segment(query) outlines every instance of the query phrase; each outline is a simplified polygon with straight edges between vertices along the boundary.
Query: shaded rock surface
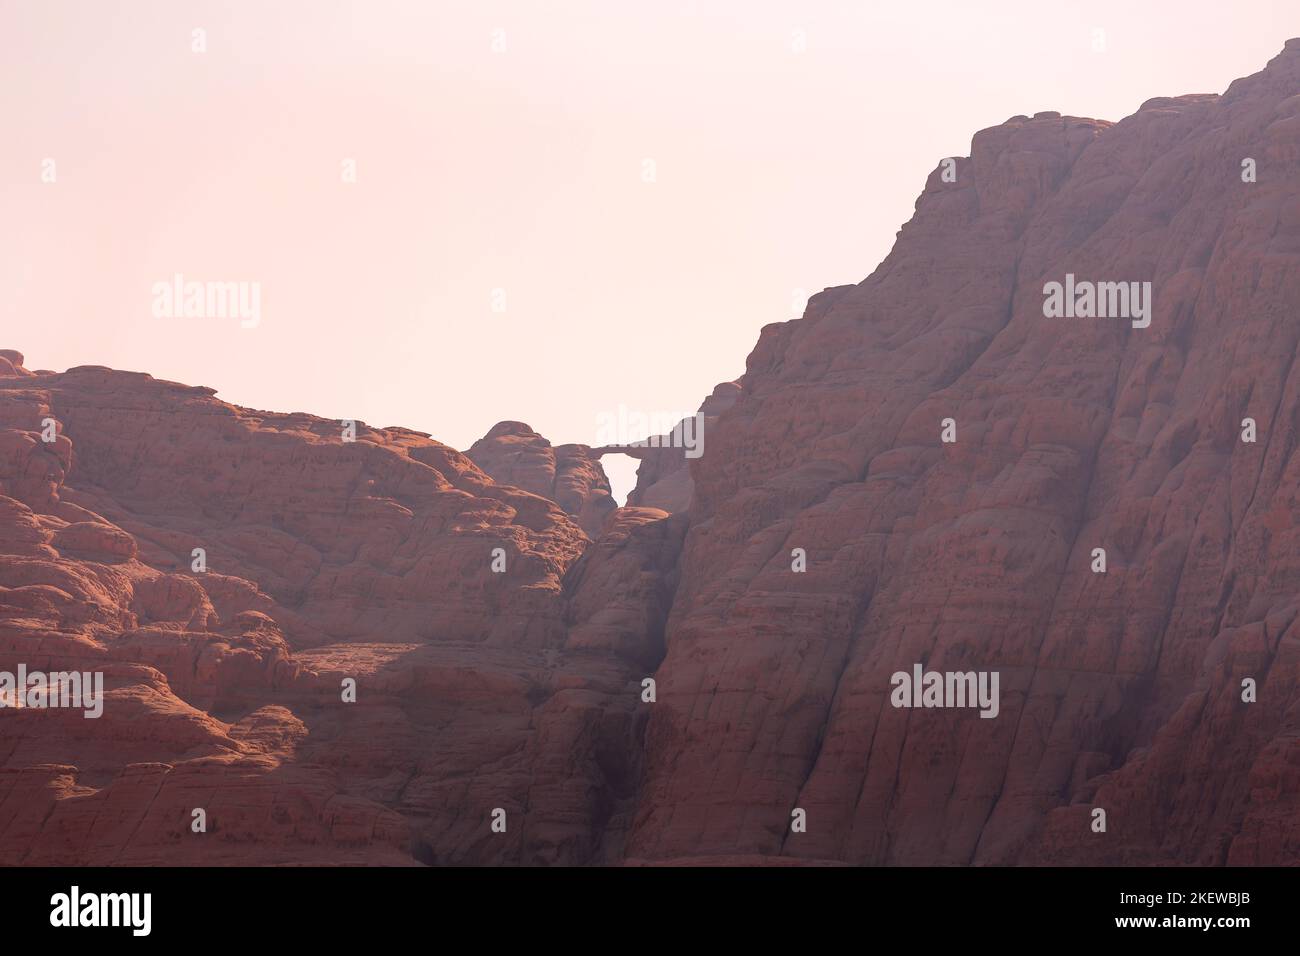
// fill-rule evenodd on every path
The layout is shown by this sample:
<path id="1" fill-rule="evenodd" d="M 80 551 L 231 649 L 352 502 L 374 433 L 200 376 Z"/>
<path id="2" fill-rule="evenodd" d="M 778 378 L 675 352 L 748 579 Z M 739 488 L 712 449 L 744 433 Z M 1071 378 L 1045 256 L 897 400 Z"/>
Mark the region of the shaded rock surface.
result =
<path id="1" fill-rule="evenodd" d="M 1153 100 L 1119 124 L 1045 114 L 979 132 L 951 183 L 936 168 L 888 259 L 865 282 L 816 295 L 802 320 L 766 327 L 749 359 L 740 398 L 710 434 L 707 454 L 692 466 L 695 493 L 646 743 L 647 770 L 627 854 L 644 859 L 743 852 L 876 863 L 1295 863 L 1298 859 L 1300 601 L 1300 428 L 1300 321 L 1300 42 L 1294 41 L 1259 74 L 1233 83 L 1226 93 Z M 982 720 L 974 710 L 894 708 L 890 675 L 919 663 L 938 671 L 1000 671 L 1001 713 Z M 1045 319 L 1043 286 L 1069 274 L 1093 281 L 1152 281 L 1155 307 L 1148 329 L 1122 319 Z M 794 807 L 807 810 L 808 833 L 789 833 Z M 792 549 L 807 549 L 807 573 L 791 573 Z M 1091 573 L 1093 548 L 1107 549 L 1107 573 Z M 1245 417 L 1258 421 L 1258 443 L 1239 439 Z M 1258 702 L 1243 703 L 1243 678 L 1258 681 Z M 1106 834 L 1091 831 L 1093 808 L 1107 810 Z M 1243 182 L 1243 159 L 1257 161 L 1258 182 Z M 956 442 L 941 442 L 943 420 L 954 420 Z"/>

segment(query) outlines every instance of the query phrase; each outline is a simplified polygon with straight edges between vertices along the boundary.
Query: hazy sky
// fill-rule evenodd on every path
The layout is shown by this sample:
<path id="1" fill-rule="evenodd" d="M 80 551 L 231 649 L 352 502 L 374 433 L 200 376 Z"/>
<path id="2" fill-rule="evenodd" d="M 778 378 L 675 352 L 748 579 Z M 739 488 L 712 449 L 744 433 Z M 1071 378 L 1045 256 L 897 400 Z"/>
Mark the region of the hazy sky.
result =
<path id="1" fill-rule="evenodd" d="M 1119 120 L 1152 96 L 1223 91 L 1234 78 L 1257 71 L 1300 31 L 1300 3 L 1185 0 L 1075 3 L 1044 0 L 927 2 L 534 0 L 159 2 L 0 0 L 0 346 L 23 350 L 32 369 L 101 364 L 217 388 L 220 397 L 245 406 L 411 426 L 463 450 L 501 419 L 524 419 L 554 442 L 594 442 L 600 413 L 692 411 L 717 382 L 737 378 L 762 325 L 798 316 L 806 293 L 865 278 L 888 250 L 931 169 L 945 156 L 966 155 L 974 131 L 1039 109 Z M 259 283 L 262 317 L 254 329 L 231 317 L 156 317 L 153 285 L 178 273 L 192 280 Z M 605 459 L 621 499 L 636 466 Z"/>

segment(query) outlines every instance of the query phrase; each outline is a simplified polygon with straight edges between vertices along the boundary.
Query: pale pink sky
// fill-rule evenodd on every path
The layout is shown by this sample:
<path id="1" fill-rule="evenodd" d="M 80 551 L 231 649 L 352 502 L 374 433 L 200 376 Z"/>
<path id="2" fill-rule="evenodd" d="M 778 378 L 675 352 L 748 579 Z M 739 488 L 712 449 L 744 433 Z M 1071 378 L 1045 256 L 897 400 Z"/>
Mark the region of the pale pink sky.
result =
<path id="1" fill-rule="evenodd" d="M 21 349 L 34 369 L 103 364 L 213 388 L 239 405 L 409 426 L 464 449 L 499 419 L 524 419 L 554 442 L 595 442 L 598 415 L 624 406 L 649 412 L 693 410 L 716 382 L 737 377 L 761 326 L 797 316 L 800 293 L 863 279 L 886 253 L 929 172 L 943 156 L 966 155 L 975 130 L 1042 109 L 1118 120 L 1151 96 L 1223 91 L 1234 78 L 1257 71 L 1300 29 L 1298 2 L 1186 2 L 863 2 L 442 0 L 435 2 L 0 0 L 0 316 L 0 346 Z M 262 323 L 247 330 L 235 319 L 155 318 L 150 287 L 180 271 L 189 279 L 260 282 Z M 621 499 L 636 466 L 605 459 Z M 341 182 L 341 162 L 356 159 L 357 183 Z M 206 30 L 207 53 L 191 52 L 193 29 Z M 41 183 L 42 161 L 53 158 L 57 182 Z M 492 311 L 492 289 L 506 290 L 506 312 Z M 643 182 L 643 160 L 654 160 L 658 180 Z M 492 50 L 496 30 L 504 30 L 505 52 Z M 1104 30 L 1105 51 L 1094 51 L 1094 30 Z"/>

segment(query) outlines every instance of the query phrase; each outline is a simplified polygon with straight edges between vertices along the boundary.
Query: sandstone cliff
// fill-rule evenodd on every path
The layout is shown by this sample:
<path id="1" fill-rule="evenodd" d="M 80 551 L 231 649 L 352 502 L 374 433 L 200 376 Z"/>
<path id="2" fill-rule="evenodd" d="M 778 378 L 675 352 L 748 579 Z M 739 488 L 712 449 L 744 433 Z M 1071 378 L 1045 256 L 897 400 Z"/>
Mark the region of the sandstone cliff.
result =
<path id="1" fill-rule="evenodd" d="M 1300 39 L 1225 94 L 1155 99 L 1118 124 L 1041 113 L 980 132 L 949 183 L 936 168 L 890 255 L 866 282 L 815 296 L 802 320 L 765 328 L 742 380 L 742 396 L 708 437 L 708 453 L 691 468 L 696 491 L 646 744 L 647 770 L 628 853 L 641 857 L 743 852 L 878 863 L 1295 863 L 1300 857 L 1297 591 L 1300 381 L 1294 358 L 1300 333 Z M 890 675 L 920 662 L 938 670 L 1000 670 L 1001 715 L 890 707 Z M 1145 330 L 1115 319 L 1045 319 L 1043 285 L 1066 275 L 1154 283 L 1154 318 Z M 792 807 L 807 810 L 807 833 L 789 833 Z M 807 549 L 808 572 L 791 573 L 791 549 Z M 1258 443 L 1239 440 L 1245 417 L 1258 421 Z M 1091 574 L 1090 554 L 1107 549 L 1108 572 Z M 1258 681 L 1258 702 L 1242 702 L 1242 679 Z M 1091 831 L 1092 809 L 1107 810 L 1107 832 Z M 956 442 L 940 441 L 945 418 L 955 420 Z M 1246 158 L 1257 162 L 1258 182 L 1242 181 Z"/>
<path id="2" fill-rule="evenodd" d="M 555 502 L 493 481 L 464 456 L 413 431 L 359 427 L 351 442 L 338 422 L 235 408 L 198 389 L 98 367 L 32 375 L 17 352 L 6 352 L 0 372 L 0 671 L 102 671 L 107 685 L 102 717 L 88 720 L 75 710 L 0 707 L 0 844 L 8 860 L 25 863 L 575 862 L 599 856 L 615 805 L 631 792 L 638 750 L 635 706 L 645 632 L 629 638 L 623 616 L 637 624 L 665 616 L 664 597 L 648 585 L 643 600 L 591 575 L 567 608 L 561 582 L 589 541 Z M 618 562 L 638 522 L 630 513 L 601 550 Z M 507 813 L 507 832 L 493 840 L 487 822 L 496 807 Z M 192 830 L 194 810 L 206 813 L 207 832 Z M 647 548 L 674 544 L 656 529 Z M 344 702 L 344 681 L 355 681 L 355 702 Z"/>
<path id="3" fill-rule="evenodd" d="M 108 686 L 104 715 L 0 707 L 0 852 L 21 863 L 512 862 L 1192 863 L 1271 864 L 1300 862 L 1300 457 L 1300 41 L 1294 40 L 1262 71 L 1218 94 L 1155 99 L 1119 123 L 1041 113 L 978 132 L 968 156 L 934 170 L 891 254 L 866 281 L 815 295 L 802 319 L 764 328 L 742 379 L 707 402 L 705 454 L 691 462 L 655 448 L 631 506 L 613 511 L 595 448 L 552 445 L 520 423 L 499 424 L 465 456 L 412 430 L 360 426 L 348 442 L 335 421 L 238 409 L 199 389 L 97 367 L 30 373 L 18 352 L 0 352 L 0 669 L 102 670 Z M 891 707 L 891 675 L 918 665 L 941 671 L 997 671 L 1000 712 Z M 1064 277 L 1152 284 L 1152 320 L 1045 317 L 1043 287 Z M 192 832 L 193 809 L 206 809 L 208 833 Z M 793 810 L 806 812 L 807 832 L 791 832 Z"/>

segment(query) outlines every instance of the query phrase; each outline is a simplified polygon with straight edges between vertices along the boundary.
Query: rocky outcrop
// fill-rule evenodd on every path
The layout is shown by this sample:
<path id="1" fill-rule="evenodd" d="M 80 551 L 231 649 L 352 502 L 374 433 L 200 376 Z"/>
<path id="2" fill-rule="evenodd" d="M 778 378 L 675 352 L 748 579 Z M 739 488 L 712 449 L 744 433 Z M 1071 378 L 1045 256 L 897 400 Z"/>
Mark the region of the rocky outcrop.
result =
<path id="1" fill-rule="evenodd" d="M 613 814 L 629 798 L 638 764 L 639 648 L 614 648 L 617 624 L 666 616 L 662 588 L 643 586 L 626 596 L 607 580 L 584 587 L 581 615 L 593 618 L 590 640 L 570 642 L 562 580 L 590 542 L 557 503 L 493 481 L 464 456 L 413 431 L 357 426 L 354 441 L 342 422 L 237 409 L 198 389 L 97 367 L 33 375 L 8 351 L 0 380 L 0 672 L 103 674 L 102 714 L 87 720 L 82 709 L 0 706 L 0 847 L 9 861 L 35 864 L 581 862 L 599 858 L 618 827 Z M 506 833 L 490 829 L 497 808 L 507 813 Z M 533 801 L 548 807 L 547 819 L 524 816 Z"/>
<path id="2" fill-rule="evenodd" d="M 664 629 L 676 587 L 676 563 L 687 524 L 683 516 L 672 517 L 662 510 L 629 506 L 617 510 L 600 539 L 584 554 L 566 577 L 568 646 L 613 653 L 637 662 L 646 674 L 652 673 L 664 655 Z"/>
<path id="3" fill-rule="evenodd" d="M 646 745 L 647 774 L 627 852 L 639 858 L 745 853 L 872 863 L 1293 863 L 1300 858 L 1300 817 L 1295 813 L 1298 535 L 1292 518 L 1300 488 L 1296 303 L 1300 301 L 1300 200 L 1293 175 L 1300 159 L 1300 42 L 1292 41 L 1264 72 L 1234 83 L 1224 95 L 1153 100 L 1119 124 L 1040 113 L 978 133 L 950 183 L 936 168 L 890 255 L 866 282 L 816 295 L 802 320 L 766 328 L 749 360 L 740 399 L 709 436 L 708 453 L 692 467 L 695 496 Z M 919 664 L 938 671 L 999 671 L 1002 707 L 994 720 L 970 710 L 893 707 L 891 675 Z M 1045 318 L 1045 285 L 1066 278 L 1153 283 L 1154 313 L 1145 329 L 1126 319 Z M 1259 442 L 1242 441 L 1243 418 L 1258 422 Z M 807 812 L 807 832 L 790 832 L 794 808 Z M 793 549 L 806 550 L 807 572 L 792 571 Z M 1243 701 L 1245 678 L 1258 682 L 1257 702 Z M 1106 549 L 1108 567 L 1096 574 L 1095 548 Z M 1242 180 L 1251 158 L 1259 181 Z"/>
<path id="4" fill-rule="evenodd" d="M 517 487 L 556 502 L 572 517 L 590 538 L 598 538 L 606 519 L 617 506 L 599 459 L 589 446 L 577 444 L 555 446 L 524 423 L 506 421 L 497 424 L 464 454 L 496 482 Z"/>
<path id="5" fill-rule="evenodd" d="M 720 415 L 735 404 L 742 390 L 738 382 L 720 383 L 701 405 L 693 419 L 679 421 L 670 432 L 645 437 L 634 444 L 602 446 L 591 452 L 597 456 L 613 453 L 620 453 L 640 460 L 636 485 L 627 498 L 628 506 L 653 508 L 670 513 L 684 512 L 689 508 L 693 497 L 694 487 L 689 466 L 692 459 L 703 456 L 709 434 L 716 426 Z"/>
<path id="6" fill-rule="evenodd" d="M 552 446 L 524 424 L 501 423 L 464 455 L 414 431 L 368 427 L 237 408 L 200 389 L 97 367 L 30 373 L 18 352 L 0 351 L 0 668 L 103 674 L 103 716 L 65 709 L 0 706 L 0 852 L 16 863 L 440 863 L 1293 864 L 1300 860 L 1300 523 L 1300 324 L 1300 40 L 1221 94 L 1155 99 L 1118 124 L 1041 112 L 975 134 L 970 155 L 935 169 L 889 257 L 864 282 L 815 295 L 802 320 L 765 327 L 740 379 L 705 402 L 703 456 L 647 443 L 630 506 L 614 510 L 597 458 L 620 447 Z M 1044 306 L 1050 283 L 1151 283 L 1151 312 L 1067 319 Z M 998 676 L 996 706 L 901 706 L 894 676 L 915 671 Z"/>

